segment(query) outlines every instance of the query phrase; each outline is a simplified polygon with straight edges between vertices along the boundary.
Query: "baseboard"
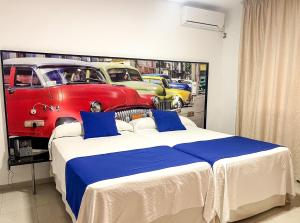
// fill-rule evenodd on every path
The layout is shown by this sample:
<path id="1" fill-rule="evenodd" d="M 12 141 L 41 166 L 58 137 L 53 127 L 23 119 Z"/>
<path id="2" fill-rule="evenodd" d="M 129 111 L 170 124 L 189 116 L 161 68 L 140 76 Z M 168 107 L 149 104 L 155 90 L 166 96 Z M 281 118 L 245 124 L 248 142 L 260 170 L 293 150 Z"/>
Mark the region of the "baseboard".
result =
<path id="1" fill-rule="evenodd" d="M 32 186 L 32 181 L 25 181 L 23 182 L 14 183 L 12 184 L 0 185 L 0 191 L 10 190 L 16 188 Z M 49 183 L 54 182 L 54 178 L 53 177 L 49 177 L 49 178 L 36 179 L 35 181 L 36 185 Z"/>

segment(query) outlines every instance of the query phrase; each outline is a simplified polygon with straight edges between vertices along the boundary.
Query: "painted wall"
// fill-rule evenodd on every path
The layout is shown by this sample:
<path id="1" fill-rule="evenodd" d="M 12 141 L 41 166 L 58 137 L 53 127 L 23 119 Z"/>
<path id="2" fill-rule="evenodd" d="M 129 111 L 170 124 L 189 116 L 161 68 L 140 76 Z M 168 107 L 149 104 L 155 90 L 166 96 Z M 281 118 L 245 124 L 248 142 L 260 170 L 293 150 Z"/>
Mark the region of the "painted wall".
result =
<path id="1" fill-rule="evenodd" d="M 229 50 L 233 45 L 236 50 L 235 39 L 230 39 L 232 34 L 228 33 L 229 38 L 224 42 L 232 45 L 224 48 L 228 54 L 227 63 L 222 53 L 224 43 L 221 34 L 214 32 L 180 26 L 180 4 L 168 1 L 152 0 L 112 0 L 108 1 L 100 0 L 67 0 L 63 1 L 55 0 L 50 1 L 32 0 L 25 1 L 9 0 L 0 0 L 0 27 L 1 31 L 0 40 L 0 49 L 36 51 L 43 51 L 57 53 L 83 54 L 113 56 L 182 60 L 210 62 L 207 127 L 213 130 L 231 132 L 234 126 L 233 119 L 235 111 L 230 106 L 234 105 L 235 95 L 235 71 L 231 66 L 235 64 L 235 58 L 228 59 L 237 55 Z M 1 101 L 0 111 L 0 184 L 8 184 L 7 157 L 5 142 L 5 130 L 3 107 L 3 101 Z M 14 176 L 13 183 L 30 179 L 30 166 L 13 167 Z M 49 164 L 37 164 L 36 171 L 38 178 L 49 176 Z M 223 64 L 226 68 L 226 74 L 234 76 L 226 79 Z M 231 101 L 228 105 L 224 101 Z M 236 25 L 233 18 L 231 22 Z M 234 32 L 238 31 L 233 27 Z M 222 82 L 226 82 L 226 87 Z"/>
<path id="2" fill-rule="evenodd" d="M 237 101 L 237 95 L 238 73 L 239 49 L 240 37 L 242 18 L 242 4 L 238 2 L 236 6 L 227 11 L 225 20 L 227 36 L 223 41 L 222 62 L 222 68 L 220 82 L 222 90 L 222 104 L 223 102 L 222 111 L 222 117 L 221 121 L 222 125 L 220 131 L 225 132 L 232 134 L 236 133 L 235 132 L 235 124 Z"/>

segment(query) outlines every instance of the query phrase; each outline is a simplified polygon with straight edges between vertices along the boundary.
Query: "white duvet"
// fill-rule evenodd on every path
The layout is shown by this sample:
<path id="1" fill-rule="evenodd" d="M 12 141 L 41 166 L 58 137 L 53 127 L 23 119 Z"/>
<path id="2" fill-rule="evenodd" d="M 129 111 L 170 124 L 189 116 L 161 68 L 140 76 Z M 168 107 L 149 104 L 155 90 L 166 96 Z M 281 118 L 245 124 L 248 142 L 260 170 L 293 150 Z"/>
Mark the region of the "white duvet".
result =
<path id="1" fill-rule="evenodd" d="M 248 217 L 264 211 L 276 206 L 284 205 L 286 195 L 295 195 L 294 186 L 293 169 L 290 151 L 284 147 L 279 147 L 274 149 L 253 154 L 219 160 L 213 166 L 215 186 L 215 195 L 214 208 L 221 222 L 230 222 Z M 191 128 L 184 131 L 159 132 L 155 129 L 145 129 L 135 132 L 141 136 L 147 137 L 149 141 L 154 141 L 161 144 L 171 146 L 182 143 L 221 138 L 232 136 L 225 134 L 198 128 Z"/>
<path id="2" fill-rule="evenodd" d="M 208 163 L 204 162 L 200 162 L 182 166 L 175 167 L 108 180 L 97 182 L 88 186 L 83 197 L 77 222 L 88 223 L 136 223 L 147 223 L 152 222 L 162 217 L 176 214 L 181 211 L 193 208 L 201 208 L 199 213 L 200 217 L 196 222 L 208 222 L 213 219 L 214 215 L 213 208 L 213 176 L 212 171 Z M 139 136 L 133 133 L 128 133 L 122 135 L 84 140 L 81 136 L 73 137 L 66 137 L 54 139 L 50 142 L 50 152 L 52 159 L 52 170 L 55 177 L 57 189 L 61 192 L 68 211 L 75 222 L 74 217 L 65 199 L 66 192 L 65 183 L 65 167 L 68 160 L 77 157 L 115 152 L 161 145 L 161 142 L 150 140 L 147 137 Z"/>

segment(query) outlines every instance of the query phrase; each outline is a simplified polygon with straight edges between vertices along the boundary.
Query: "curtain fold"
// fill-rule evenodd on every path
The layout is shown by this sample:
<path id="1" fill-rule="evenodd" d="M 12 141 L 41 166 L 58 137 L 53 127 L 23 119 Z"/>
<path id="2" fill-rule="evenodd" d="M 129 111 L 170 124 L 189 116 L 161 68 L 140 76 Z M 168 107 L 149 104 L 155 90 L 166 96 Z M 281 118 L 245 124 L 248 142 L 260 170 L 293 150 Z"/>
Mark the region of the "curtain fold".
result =
<path id="1" fill-rule="evenodd" d="M 272 142 L 284 145 L 291 149 L 294 162 L 296 176 L 300 180 L 300 0 L 245 0 L 244 4 L 243 25 L 241 39 L 241 44 L 239 68 L 240 73 L 238 90 L 238 105 L 236 130 L 237 134 L 244 136 Z"/>

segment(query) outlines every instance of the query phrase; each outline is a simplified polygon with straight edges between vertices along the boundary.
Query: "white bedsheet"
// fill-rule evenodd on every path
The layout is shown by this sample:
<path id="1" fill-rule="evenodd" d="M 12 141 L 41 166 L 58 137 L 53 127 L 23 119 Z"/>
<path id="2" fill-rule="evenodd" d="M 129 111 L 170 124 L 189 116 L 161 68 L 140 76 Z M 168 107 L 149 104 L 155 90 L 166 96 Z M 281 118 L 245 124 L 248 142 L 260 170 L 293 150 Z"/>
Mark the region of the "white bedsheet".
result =
<path id="1" fill-rule="evenodd" d="M 292 163 L 290 151 L 284 147 L 279 147 L 274 149 L 253 154 L 219 160 L 213 166 L 215 185 L 215 196 L 214 207 L 219 217 L 221 222 L 227 222 L 244 218 L 281 204 L 271 205 L 265 209 L 260 207 L 255 210 L 252 207 L 251 213 L 243 213 L 238 217 L 231 214 L 240 208 L 252 204 L 256 204 L 277 195 L 295 195 L 294 186 L 294 180 Z M 207 130 L 199 128 L 189 129 L 190 130 L 181 131 L 159 132 L 155 129 L 148 129 L 140 130 L 136 133 L 142 136 L 146 136 L 151 141 L 171 146 L 182 143 L 221 138 L 229 137 L 230 135 Z"/>
<path id="2" fill-rule="evenodd" d="M 208 163 L 204 162 L 200 162 L 187 165 L 176 167 L 108 180 L 97 182 L 88 186 L 83 197 L 77 222 L 88 223 L 116 223 L 127 223 L 131 222 L 146 223 L 152 222 L 161 217 L 176 214 L 183 210 L 198 207 L 203 207 L 203 214 L 200 219 L 212 220 L 214 216 L 213 207 L 213 173 Z M 53 173 L 55 177 L 57 189 L 61 192 L 68 211 L 75 222 L 74 217 L 65 199 L 66 194 L 65 181 L 65 167 L 68 160 L 77 157 L 123 151 L 161 145 L 160 142 L 150 141 L 146 138 L 132 133 L 128 133 L 124 135 L 109 137 L 97 138 L 85 140 L 81 137 L 69 137 L 54 139 L 50 142 L 50 151 L 52 159 L 51 165 Z"/>

